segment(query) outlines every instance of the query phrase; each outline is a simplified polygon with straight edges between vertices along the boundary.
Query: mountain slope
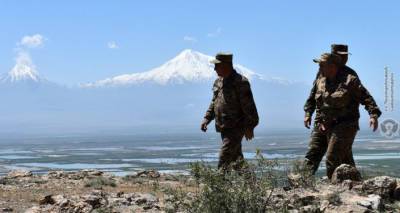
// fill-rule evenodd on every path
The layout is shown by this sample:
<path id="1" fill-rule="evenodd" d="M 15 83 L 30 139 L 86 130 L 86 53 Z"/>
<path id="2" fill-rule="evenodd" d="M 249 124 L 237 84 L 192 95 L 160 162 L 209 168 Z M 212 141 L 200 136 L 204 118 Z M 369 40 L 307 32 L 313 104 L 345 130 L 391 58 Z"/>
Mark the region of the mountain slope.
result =
<path id="1" fill-rule="evenodd" d="M 160 66 L 149 71 L 145 72 L 121 75 L 94 82 L 94 83 L 83 84 L 82 87 L 105 87 L 110 86 L 114 87 L 119 86 L 123 86 L 136 85 L 146 83 L 155 83 L 160 85 L 173 84 L 181 84 L 187 82 L 202 82 L 217 78 L 213 66 L 210 62 L 213 57 L 188 49 L 183 51 L 174 58 Z M 239 64 L 234 64 L 235 69 L 240 73 L 250 79 L 263 79 L 262 76 Z"/>

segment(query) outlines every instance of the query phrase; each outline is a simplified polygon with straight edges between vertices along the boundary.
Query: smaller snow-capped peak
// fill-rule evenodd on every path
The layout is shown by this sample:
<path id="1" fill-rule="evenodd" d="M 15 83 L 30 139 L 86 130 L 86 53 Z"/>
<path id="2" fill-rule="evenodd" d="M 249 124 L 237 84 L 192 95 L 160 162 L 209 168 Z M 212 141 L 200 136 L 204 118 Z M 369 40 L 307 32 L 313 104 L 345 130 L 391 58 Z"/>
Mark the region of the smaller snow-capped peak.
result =
<path id="1" fill-rule="evenodd" d="M 146 72 L 121 75 L 91 83 L 81 85 L 84 87 L 120 86 L 135 85 L 147 82 L 154 82 L 158 84 L 165 85 L 171 83 L 198 82 L 207 81 L 216 77 L 216 74 L 214 70 L 214 65 L 210 62 L 214 57 L 192 50 L 186 49 L 176 56 L 159 67 Z M 261 78 L 261 75 L 257 74 L 244 66 L 238 64 L 234 64 L 235 69 L 240 73 L 250 79 L 254 78 Z"/>
<path id="2" fill-rule="evenodd" d="M 10 82 L 12 83 L 22 81 L 40 82 L 42 80 L 37 71 L 35 66 L 32 61 L 29 54 L 24 52 L 20 52 L 17 57 L 16 59 L 16 63 L 9 73 L 3 78 L 0 80 L 3 82 Z"/>

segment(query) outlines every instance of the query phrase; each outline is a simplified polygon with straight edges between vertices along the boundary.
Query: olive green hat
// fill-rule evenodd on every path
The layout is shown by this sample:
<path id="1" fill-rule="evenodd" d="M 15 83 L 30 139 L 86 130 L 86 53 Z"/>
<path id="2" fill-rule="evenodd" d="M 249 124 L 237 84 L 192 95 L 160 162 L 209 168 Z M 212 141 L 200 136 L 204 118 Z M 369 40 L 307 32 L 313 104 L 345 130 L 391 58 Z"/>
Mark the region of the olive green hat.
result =
<path id="1" fill-rule="evenodd" d="M 330 53 L 323 53 L 319 59 L 314 59 L 312 60 L 316 63 L 322 64 L 320 63 L 336 64 L 340 64 L 341 63 L 341 59 L 339 55 Z"/>
<path id="2" fill-rule="evenodd" d="M 348 52 L 348 45 L 340 44 L 332 44 L 331 47 L 331 53 L 337 54 L 340 55 L 345 55 L 352 54 Z"/>
<path id="3" fill-rule="evenodd" d="M 215 64 L 224 63 L 232 63 L 233 55 L 234 54 L 230 53 L 220 52 L 219 54 L 218 52 L 215 58 L 216 59 L 214 59 L 209 62 Z"/>

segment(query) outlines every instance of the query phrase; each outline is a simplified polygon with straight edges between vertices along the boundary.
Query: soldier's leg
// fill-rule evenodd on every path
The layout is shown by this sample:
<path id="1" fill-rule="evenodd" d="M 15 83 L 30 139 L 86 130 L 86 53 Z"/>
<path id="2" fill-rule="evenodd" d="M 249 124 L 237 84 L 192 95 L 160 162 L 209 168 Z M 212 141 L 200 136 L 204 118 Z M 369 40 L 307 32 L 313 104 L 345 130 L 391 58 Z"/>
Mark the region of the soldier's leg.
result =
<path id="1" fill-rule="evenodd" d="M 305 157 L 307 166 L 309 166 L 312 170 L 314 175 L 318 168 L 320 163 L 322 159 L 326 152 L 328 144 L 327 142 L 327 138 L 326 134 L 321 132 L 318 128 L 319 127 L 315 126 L 311 134 L 311 136 L 309 144 L 309 148 L 307 152 Z"/>
<path id="2" fill-rule="evenodd" d="M 334 171 L 337 167 L 344 163 L 352 163 L 352 145 L 354 141 L 355 136 L 357 132 L 357 128 L 350 126 L 339 126 L 332 129 L 328 136 L 328 145 L 326 159 L 327 175 L 330 180 Z"/>
<path id="3" fill-rule="evenodd" d="M 239 160 L 243 160 L 242 146 L 241 142 L 244 135 L 244 131 L 241 129 L 229 129 L 221 132 L 222 144 L 222 146 L 220 150 L 218 168 L 226 169 L 230 164 L 234 162 Z"/>
<path id="4" fill-rule="evenodd" d="M 352 148 L 356 134 L 357 134 L 358 129 L 350 128 L 348 129 L 347 130 L 348 135 L 348 139 L 345 144 L 346 147 L 345 148 L 347 151 L 343 154 L 345 154 L 343 163 L 348 164 L 352 166 L 356 167 L 353 155 Z"/>

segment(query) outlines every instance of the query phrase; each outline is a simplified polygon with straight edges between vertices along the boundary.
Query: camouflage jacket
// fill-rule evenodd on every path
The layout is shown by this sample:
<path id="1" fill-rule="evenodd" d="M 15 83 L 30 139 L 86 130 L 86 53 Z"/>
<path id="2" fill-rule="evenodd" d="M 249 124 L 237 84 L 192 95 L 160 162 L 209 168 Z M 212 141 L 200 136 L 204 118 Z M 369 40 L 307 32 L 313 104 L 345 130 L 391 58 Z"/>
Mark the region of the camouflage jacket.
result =
<path id="1" fill-rule="evenodd" d="M 249 82 L 247 78 L 239 74 L 234 70 L 230 76 L 226 78 L 219 78 L 215 80 L 213 87 L 213 97 L 209 107 L 204 117 L 209 122 L 215 119 L 216 130 L 219 132 L 225 129 L 234 128 L 238 127 L 243 128 L 253 129 L 257 126 L 259 119 L 255 103 L 253 97 Z"/>
<path id="2" fill-rule="evenodd" d="M 318 71 L 315 79 L 313 83 L 313 86 L 308 97 L 304 106 L 305 116 L 307 117 L 311 117 L 314 112 L 316 108 L 315 96 L 316 92 L 316 84 L 315 84 L 317 80 L 320 76 L 321 75 Z M 343 68 L 345 72 L 347 72 L 357 77 L 358 77 L 358 74 L 354 70 L 347 66 L 344 66 Z"/>
<path id="3" fill-rule="evenodd" d="M 358 125 L 358 120 L 360 116 L 359 111 L 359 104 L 364 105 L 370 116 L 378 118 L 381 114 L 381 112 L 372 96 L 362 84 L 355 72 L 350 69 L 350 71 L 344 66 L 338 73 L 335 81 L 331 82 L 321 75 L 318 75 L 316 80 L 314 82 L 310 95 L 305 104 L 304 109 L 306 113 L 306 116 L 311 116 L 316 109 L 315 123 L 327 123 L 347 121 L 350 122 L 356 122 Z"/>

